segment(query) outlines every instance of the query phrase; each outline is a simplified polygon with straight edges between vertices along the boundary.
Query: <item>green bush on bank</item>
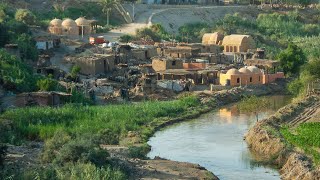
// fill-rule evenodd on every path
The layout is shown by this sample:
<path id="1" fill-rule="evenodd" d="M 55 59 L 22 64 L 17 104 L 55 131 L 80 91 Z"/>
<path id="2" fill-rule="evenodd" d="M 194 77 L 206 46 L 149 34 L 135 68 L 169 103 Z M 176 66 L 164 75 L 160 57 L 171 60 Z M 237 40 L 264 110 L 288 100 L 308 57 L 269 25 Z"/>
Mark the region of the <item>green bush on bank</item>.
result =
<path id="1" fill-rule="evenodd" d="M 281 133 L 288 142 L 303 149 L 306 153 L 312 156 L 314 161 L 316 165 L 320 165 L 320 154 L 318 150 L 320 147 L 320 123 L 314 122 L 316 123 L 303 123 L 293 130 L 291 130 L 287 127 L 284 127 L 281 129 Z"/>

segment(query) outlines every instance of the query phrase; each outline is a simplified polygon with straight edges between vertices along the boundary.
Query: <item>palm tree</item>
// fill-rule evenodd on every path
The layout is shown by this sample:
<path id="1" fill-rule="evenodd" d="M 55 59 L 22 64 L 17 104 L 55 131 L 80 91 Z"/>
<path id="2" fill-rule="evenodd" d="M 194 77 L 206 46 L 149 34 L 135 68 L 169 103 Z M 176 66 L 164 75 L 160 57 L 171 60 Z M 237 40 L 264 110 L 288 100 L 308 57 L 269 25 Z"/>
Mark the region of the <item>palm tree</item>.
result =
<path id="1" fill-rule="evenodd" d="M 105 13 L 107 16 L 107 24 L 109 27 L 109 19 L 110 13 L 112 9 L 112 8 L 116 2 L 115 0 L 101 0 L 100 3 L 103 7 L 102 9 L 103 13 Z"/>

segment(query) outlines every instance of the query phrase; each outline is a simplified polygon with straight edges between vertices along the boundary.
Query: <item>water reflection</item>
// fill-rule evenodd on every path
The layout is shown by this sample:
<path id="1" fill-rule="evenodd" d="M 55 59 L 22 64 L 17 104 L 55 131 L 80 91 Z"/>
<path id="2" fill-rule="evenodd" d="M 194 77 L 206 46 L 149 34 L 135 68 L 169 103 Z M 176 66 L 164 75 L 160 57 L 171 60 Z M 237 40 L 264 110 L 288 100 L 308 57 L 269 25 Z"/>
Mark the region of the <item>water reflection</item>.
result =
<path id="1" fill-rule="evenodd" d="M 155 137 L 151 138 L 149 142 L 152 148 L 148 156 L 152 158 L 158 156 L 179 161 L 185 161 L 200 164 L 216 174 L 220 179 L 279 179 L 278 172 L 270 167 L 263 166 L 255 161 L 252 155 L 248 150 L 247 145 L 243 140 L 243 136 L 250 126 L 256 122 L 254 114 L 243 114 L 238 111 L 237 104 L 233 104 L 202 116 L 196 120 L 182 123 L 168 128 L 155 134 Z M 268 98 L 271 104 L 268 110 L 260 114 L 260 119 L 271 114 L 277 109 L 286 104 L 290 98 L 282 96 L 272 96 Z"/>

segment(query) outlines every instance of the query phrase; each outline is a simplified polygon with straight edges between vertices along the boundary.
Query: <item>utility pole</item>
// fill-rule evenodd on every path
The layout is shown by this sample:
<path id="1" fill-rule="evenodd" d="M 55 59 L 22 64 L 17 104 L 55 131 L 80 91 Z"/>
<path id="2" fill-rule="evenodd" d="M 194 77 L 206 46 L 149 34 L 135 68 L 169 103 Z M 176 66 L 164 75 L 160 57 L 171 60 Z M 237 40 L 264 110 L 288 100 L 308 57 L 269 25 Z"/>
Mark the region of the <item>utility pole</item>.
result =
<path id="1" fill-rule="evenodd" d="M 132 19 L 134 23 L 135 19 L 135 4 L 133 0 L 132 5 L 133 11 L 132 9 L 133 13 L 133 18 Z"/>

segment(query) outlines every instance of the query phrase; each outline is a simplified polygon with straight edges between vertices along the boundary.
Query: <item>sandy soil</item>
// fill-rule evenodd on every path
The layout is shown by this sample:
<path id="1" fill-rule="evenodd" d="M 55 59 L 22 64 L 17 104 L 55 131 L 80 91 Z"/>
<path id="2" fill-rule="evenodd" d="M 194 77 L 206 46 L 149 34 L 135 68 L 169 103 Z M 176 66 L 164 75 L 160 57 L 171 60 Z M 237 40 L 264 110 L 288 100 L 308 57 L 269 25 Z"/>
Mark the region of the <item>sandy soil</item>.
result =
<path id="1" fill-rule="evenodd" d="M 189 23 L 206 22 L 212 22 L 220 18 L 222 18 L 227 14 L 231 14 L 238 13 L 246 17 L 250 18 L 254 18 L 259 12 L 257 8 L 248 6 L 208 6 L 204 7 L 196 6 L 177 6 L 155 5 L 151 5 L 139 4 L 135 6 L 135 22 L 133 23 L 127 24 L 112 30 L 108 33 L 104 34 L 105 38 L 109 40 L 116 41 L 121 35 L 128 34 L 134 35 L 137 29 L 144 28 L 157 23 L 161 24 L 168 32 L 173 33 L 178 33 L 178 29 L 183 25 Z M 130 14 L 132 16 L 132 5 L 124 5 L 125 8 Z"/>

